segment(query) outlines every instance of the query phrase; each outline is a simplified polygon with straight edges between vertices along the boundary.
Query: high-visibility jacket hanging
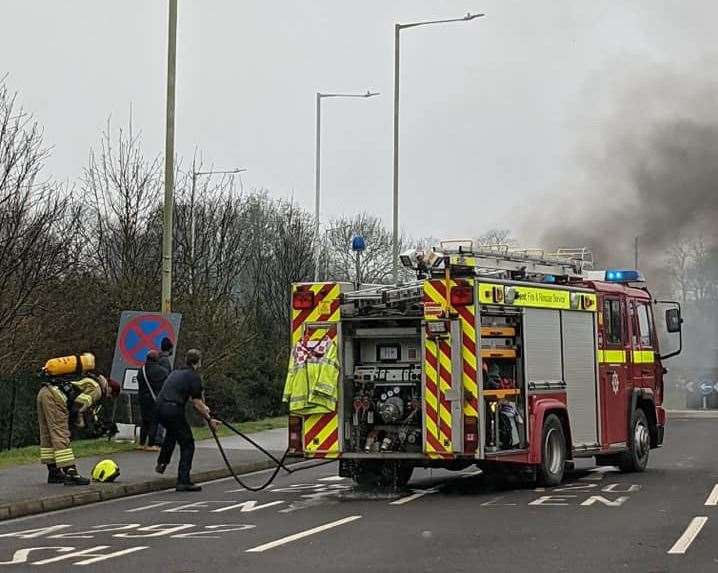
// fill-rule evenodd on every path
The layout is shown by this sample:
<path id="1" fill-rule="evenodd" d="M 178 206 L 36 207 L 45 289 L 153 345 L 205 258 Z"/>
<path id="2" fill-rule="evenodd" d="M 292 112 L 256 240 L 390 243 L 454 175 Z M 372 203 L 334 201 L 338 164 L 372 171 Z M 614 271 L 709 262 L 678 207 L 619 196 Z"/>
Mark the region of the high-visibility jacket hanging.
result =
<path id="1" fill-rule="evenodd" d="M 289 409 L 291 413 L 304 415 L 336 412 L 340 368 L 337 358 L 337 345 L 328 335 L 319 340 L 311 340 L 307 337 L 303 338 L 294 346 L 290 358 L 288 371 L 284 391 L 283 400 L 289 403 Z"/>

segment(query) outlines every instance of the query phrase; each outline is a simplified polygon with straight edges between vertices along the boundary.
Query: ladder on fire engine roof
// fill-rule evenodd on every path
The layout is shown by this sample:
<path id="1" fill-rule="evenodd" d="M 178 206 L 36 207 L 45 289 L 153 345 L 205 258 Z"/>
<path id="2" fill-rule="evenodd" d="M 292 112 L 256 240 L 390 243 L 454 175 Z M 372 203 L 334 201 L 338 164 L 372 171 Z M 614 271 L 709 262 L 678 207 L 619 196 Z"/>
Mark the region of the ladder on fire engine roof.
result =
<path id="1" fill-rule="evenodd" d="M 559 279 L 578 280 L 586 277 L 586 271 L 593 269 L 593 257 L 590 249 L 560 249 L 555 252 L 547 252 L 541 249 L 515 249 L 506 245 L 474 246 L 472 241 L 442 241 L 439 248 L 432 251 L 426 259 L 429 272 L 436 272 L 439 276 L 449 263 L 450 268 L 467 271 L 473 276 L 482 277 L 502 278 L 513 273 L 520 273 L 524 280 L 542 282 L 549 276 Z M 343 294 L 344 303 L 353 303 L 359 307 L 380 305 L 390 307 L 404 302 L 419 301 L 423 298 L 423 281 L 419 280 L 401 285 L 374 286 Z"/>
<path id="2" fill-rule="evenodd" d="M 475 246 L 471 240 L 457 240 L 455 241 L 442 241 L 437 256 L 433 258 L 440 269 L 446 268 L 447 261 L 450 267 L 469 268 L 477 276 L 494 276 L 506 273 L 521 273 L 525 280 L 541 280 L 549 275 L 557 279 L 579 280 L 586 277 L 585 272 L 593 268 L 593 254 L 588 248 L 570 249 L 559 249 L 553 253 L 542 249 L 525 249 L 513 248 L 508 245 Z"/>

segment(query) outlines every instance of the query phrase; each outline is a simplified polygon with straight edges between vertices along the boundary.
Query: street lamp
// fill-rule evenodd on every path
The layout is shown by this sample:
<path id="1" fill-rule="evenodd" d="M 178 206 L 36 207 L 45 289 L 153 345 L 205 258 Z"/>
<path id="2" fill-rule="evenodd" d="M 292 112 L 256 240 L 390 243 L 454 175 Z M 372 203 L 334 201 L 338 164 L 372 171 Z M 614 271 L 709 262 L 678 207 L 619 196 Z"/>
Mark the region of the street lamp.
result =
<path id="1" fill-rule="evenodd" d="M 393 161 L 393 255 L 392 259 L 393 279 L 394 283 L 398 283 L 399 235 L 398 210 L 399 186 L 399 84 L 400 58 L 400 34 L 401 30 L 415 27 L 456 22 L 467 22 L 485 15 L 467 13 L 464 17 L 460 18 L 426 21 L 395 25 L 395 50 L 394 83 L 394 113 L 393 132 L 394 136 Z"/>
<path id="2" fill-rule="evenodd" d="M 247 168 L 240 168 L 229 170 L 221 170 L 195 171 L 193 167 L 192 173 L 190 213 L 190 255 L 193 262 L 194 262 L 195 248 L 195 225 L 194 208 L 197 176 L 221 174 L 222 175 L 231 175 L 246 172 Z"/>
<path id="3" fill-rule="evenodd" d="M 319 270 L 320 240 L 319 227 L 320 205 L 320 185 L 321 133 L 321 102 L 323 98 L 369 98 L 380 94 L 367 90 L 367 93 L 316 93 L 316 140 L 315 163 L 315 246 L 314 260 L 315 264 L 314 282 L 318 282 Z"/>

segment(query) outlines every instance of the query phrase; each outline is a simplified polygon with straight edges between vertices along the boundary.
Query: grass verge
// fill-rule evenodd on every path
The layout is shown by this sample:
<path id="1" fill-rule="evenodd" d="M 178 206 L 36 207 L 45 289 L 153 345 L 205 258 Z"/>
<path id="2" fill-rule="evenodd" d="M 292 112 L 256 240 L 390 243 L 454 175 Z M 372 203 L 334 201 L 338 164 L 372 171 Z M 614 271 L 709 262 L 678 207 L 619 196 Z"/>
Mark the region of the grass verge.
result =
<path id="1" fill-rule="evenodd" d="M 106 439 L 96 439 L 92 440 L 77 440 L 72 442 L 73 450 L 77 458 L 131 451 L 135 449 L 135 443 L 109 441 Z M 38 463 L 39 459 L 39 445 L 0 451 L 0 469 L 11 466 Z M 286 415 L 278 417 L 269 418 L 233 424 L 241 431 L 248 434 L 280 427 L 286 427 L 287 421 Z M 208 426 L 193 428 L 194 440 L 201 440 L 212 438 Z M 223 436 L 235 435 L 227 427 L 219 426 L 218 435 Z"/>
<path id="2" fill-rule="evenodd" d="M 287 416 L 281 416 L 279 417 L 265 418 L 260 420 L 237 423 L 232 423 L 232 425 L 242 432 L 248 434 L 281 427 L 287 427 Z M 206 425 L 192 429 L 195 440 L 211 439 L 212 435 L 208 427 Z M 220 426 L 217 432 L 220 437 L 235 435 L 233 432 L 224 426 Z"/>
<path id="3" fill-rule="evenodd" d="M 109 454 L 133 450 L 136 446 L 132 443 L 108 441 L 105 437 L 105 439 L 99 439 L 77 440 L 72 442 L 73 450 L 76 458 L 98 455 Z M 16 465 L 30 464 L 39 462 L 39 446 L 28 446 L 26 447 L 0 451 L 0 468 Z"/>

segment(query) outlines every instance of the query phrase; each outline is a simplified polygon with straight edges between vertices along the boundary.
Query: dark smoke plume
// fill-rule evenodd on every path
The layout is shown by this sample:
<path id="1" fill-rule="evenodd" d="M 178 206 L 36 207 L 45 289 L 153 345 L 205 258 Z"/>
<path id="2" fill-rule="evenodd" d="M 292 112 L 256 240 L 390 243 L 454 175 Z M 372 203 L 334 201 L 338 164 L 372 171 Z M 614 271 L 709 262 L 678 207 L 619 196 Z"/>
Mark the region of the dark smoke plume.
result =
<path id="1" fill-rule="evenodd" d="M 689 78 L 660 69 L 648 75 L 634 75 L 620 83 L 624 88 L 606 95 L 614 103 L 614 111 L 605 118 L 595 118 L 577 134 L 581 143 L 577 181 L 548 199 L 544 213 L 532 214 L 526 233 L 539 238 L 539 244 L 546 247 L 587 246 L 593 249 L 598 266 L 634 266 L 634 239 L 638 236 L 640 267 L 662 291 L 669 287 L 665 270 L 671 248 L 679 240 L 701 236 L 711 245 L 715 244 L 718 230 L 718 91 L 714 85 L 696 85 L 695 77 Z"/>
<path id="2" fill-rule="evenodd" d="M 592 103 L 595 110 L 590 121 L 576 130 L 579 148 L 575 173 L 567 176 L 566 187 L 547 198 L 526 220 L 522 235 L 531 236 L 541 245 L 549 248 L 586 246 L 593 250 L 597 268 L 616 267 L 632 268 L 634 264 L 634 239 L 638 237 L 639 267 L 646 277 L 652 292 L 657 296 L 682 298 L 686 317 L 684 353 L 671 366 L 680 365 L 686 380 L 705 376 L 718 381 L 718 86 L 707 79 L 714 65 L 706 63 L 703 74 L 695 70 L 675 72 L 661 68 L 646 73 L 633 71 L 618 80 L 614 74 L 586 96 L 587 107 Z M 682 273 L 676 269 L 676 252 L 679 246 L 687 256 L 686 275 L 690 275 L 689 288 L 681 290 Z M 675 401 L 683 401 L 678 372 L 674 367 Z M 707 254 L 696 264 L 697 244 Z"/>

